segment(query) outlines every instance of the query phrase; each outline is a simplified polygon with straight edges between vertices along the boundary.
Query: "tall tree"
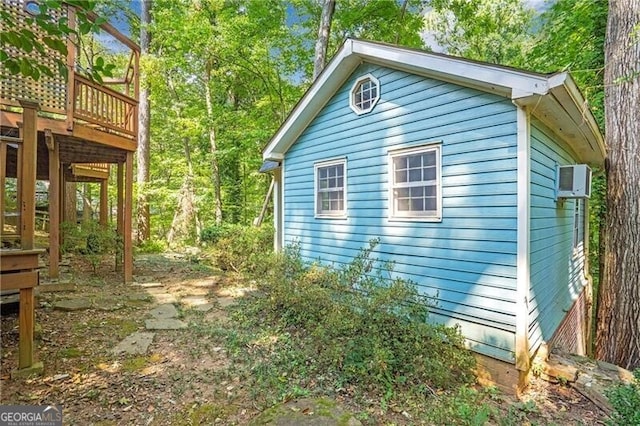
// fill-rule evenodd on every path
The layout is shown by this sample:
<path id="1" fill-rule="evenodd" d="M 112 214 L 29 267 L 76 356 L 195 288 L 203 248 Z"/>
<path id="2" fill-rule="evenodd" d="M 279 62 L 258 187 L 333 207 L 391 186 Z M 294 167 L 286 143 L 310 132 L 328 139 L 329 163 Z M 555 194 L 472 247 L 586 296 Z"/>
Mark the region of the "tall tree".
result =
<path id="1" fill-rule="evenodd" d="M 324 0 L 322 10 L 318 34 L 315 46 L 315 52 L 314 65 L 313 80 L 315 80 L 324 68 L 326 61 L 326 56 L 328 47 L 331 25 L 332 20 L 335 8 L 335 0 Z"/>
<path id="2" fill-rule="evenodd" d="M 139 111 L 137 163 L 137 241 L 140 242 L 150 239 L 150 211 L 147 190 L 147 186 L 150 176 L 150 106 L 149 95 L 150 87 L 147 77 L 143 76 L 140 92 L 139 105 Z M 141 5 L 140 28 L 140 43 L 141 55 L 144 60 L 149 53 L 150 41 L 150 36 L 149 27 L 151 23 L 151 8 L 152 4 L 151 0 L 142 0 Z"/>
<path id="3" fill-rule="evenodd" d="M 596 357 L 629 369 L 640 367 L 640 257 L 637 250 L 640 245 L 640 119 L 640 19 L 640 0 L 610 0 L 605 50 L 605 118 L 607 149 L 607 213 L 605 241 L 604 277 L 601 283 L 596 342 Z"/>
<path id="4" fill-rule="evenodd" d="M 445 49 L 446 53 L 494 63 L 513 65 L 522 65 L 526 45 L 530 35 L 530 27 L 534 11 L 525 6 L 522 0 L 471 0 L 467 1 L 453 0 L 432 0 L 430 4 L 431 8 L 425 17 L 426 27 L 439 46 Z"/>

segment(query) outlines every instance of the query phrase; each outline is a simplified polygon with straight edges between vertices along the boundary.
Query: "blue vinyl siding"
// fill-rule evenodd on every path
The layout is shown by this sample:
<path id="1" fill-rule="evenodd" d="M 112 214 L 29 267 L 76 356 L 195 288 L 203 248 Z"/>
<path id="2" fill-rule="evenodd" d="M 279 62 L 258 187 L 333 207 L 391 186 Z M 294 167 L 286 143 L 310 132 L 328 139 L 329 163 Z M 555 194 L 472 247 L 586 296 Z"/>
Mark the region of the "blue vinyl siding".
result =
<path id="1" fill-rule="evenodd" d="M 415 281 L 423 293 L 437 298 L 437 305 L 432 311 L 431 319 L 451 325 L 458 323 L 472 348 L 478 352 L 510 362 L 514 361 L 515 329 L 517 200 L 516 151 L 516 110 L 509 99 L 448 83 L 364 63 L 348 79 L 287 152 L 283 163 L 284 181 L 284 244 L 299 242 L 305 260 L 339 265 L 348 262 L 373 238 L 381 238 L 374 256 L 395 262 L 395 274 Z M 419 146 L 431 142 L 440 143 L 442 152 L 442 220 L 437 222 L 389 220 L 388 150 Z M 314 219 L 313 163 L 334 158 L 347 158 L 347 219 Z M 369 72 L 380 81 L 380 100 L 371 113 L 358 116 L 349 109 L 349 92 L 355 79 Z"/>
<path id="2" fill-rule="evenodd" d="M 560 324 L 566 313 L 581 293 L 586 282 L 584 275 L 584 251 L 582 245 L 574 250 L 573 241 L 574 211 L 576 200 L 567 200 L 560 202 L 555 201 L 556 165 L 576 164 L 575 156 L 546 126 L 534 120 L 531 126 L 531 212 L 530 241 L 531 282 L 529 300 L 529 338 L 532 354 L 542 342 L 549 341 Z M 582 224 L 585 219 L 583 209 L 581 215 Z"/>

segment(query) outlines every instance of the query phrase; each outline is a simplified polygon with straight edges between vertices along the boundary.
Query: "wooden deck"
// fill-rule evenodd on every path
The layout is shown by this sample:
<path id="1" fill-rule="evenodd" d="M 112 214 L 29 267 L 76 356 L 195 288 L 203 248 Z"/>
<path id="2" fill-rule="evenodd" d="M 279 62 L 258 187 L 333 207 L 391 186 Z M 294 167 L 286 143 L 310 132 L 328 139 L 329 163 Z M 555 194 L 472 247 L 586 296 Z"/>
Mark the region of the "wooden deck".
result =
<path id="1" fill-rule="evenodd" d="M 36 226 L 29 199 L 36 179 L 49 181 L 49 247 L 50 255 L 49 276 L 56 277 L 58 273 L 60 226 L 63 219 L 66 182 L 99 182 L 101 186 L 101 221 L 106 227 L 108 186 L 111 164 L 117 171 L 117 211 L 116 216 L 117 230 L 124 242 L 124 256 L 115 263 L 122 266 L 125 282 L 132 279 L 131 213 L 133 202 L 133 155 L 137 148 L 139 79 L 139 47 L 109 24 L 101 24 L 102 38 L 107 37 L 118 43 L 124 61 L 118 76 L 106 79 L 100 84 L 83 74 L 82 69 L 91 66 L 71 36 L 68 41 L 66 57 L 51 49 L 45 48 L 44 54 L 35 49 L 27 53 L 6 46 L 9 55 L 15 59 L 27 57 L 56 71 L 59 62 L 66 64 L 67 78 L 60 74 L 49 76 L 42 74 L 38 80 L 12 74 L 0 64 L 0 192 L 0 226 L 3 241 L 10 238 L 12 247 L 27 247 L 24 235 L 21 231 L 18 238 L 5 234 L 4 219 L 10 216 L 15 225 L 12 229 L 26 230 L 27 240 Z M 21 27 L 44 38 L 45 33 L 34 24 L 29 24 L 28 0 L 4 0 L 0 5 Z M 15 203 L 20 209 L 6 213 L 5 198 L 9 178 L 16 179 L 18 188 Z M 65 5 L 62 12 L 53 18 L 68 19 L 68 26 L 74 29 L 76 12 L 72 6 Z M 25 142 L 33 136 L 35 145 Z M 34 135 L 25 134 L 34 129 Z"/>

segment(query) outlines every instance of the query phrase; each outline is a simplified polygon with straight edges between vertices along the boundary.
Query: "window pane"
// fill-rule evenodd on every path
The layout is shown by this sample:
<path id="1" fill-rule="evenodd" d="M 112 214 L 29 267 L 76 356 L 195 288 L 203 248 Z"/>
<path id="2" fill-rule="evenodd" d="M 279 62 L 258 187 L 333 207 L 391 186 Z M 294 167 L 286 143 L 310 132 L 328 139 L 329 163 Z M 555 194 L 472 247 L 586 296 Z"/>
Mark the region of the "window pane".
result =
<path id="1" fill-rule="evenodd" d="M 407 157 L 396 157 L 393 159 L 394 165 L 396 170 L 405 169 L 407 168 Z"/>
<path id="2" fill-rule="evenodd" d="M 341 164 L 336 166 L 336 175 L 339 176 L 343 176 L 344 174 L 344 166 Z"/>
<path id="3" fill-rule="evenodd" d="M 418 182 L 422 180 L 422 176 L 421 169 L 413 169 L 409 171 L 409 182 Z"/>
<path id="4" fill-rule="evenodd" d="M 436 180 L 436 168 L 434 167 L 428 167 L 423 170 L 423 180 L 425 181 L 429 181 Z"/>
<path id="5" fill-rule="evenodd" d="M 405 198 L 409 197 L 409 194 L 410 188 L 400 188 L 396 190 L 396 194 L 397 198 Z"/>
<path id="6" fill-rule="evenodd" d="M 422 165 L 421 160 L 421 156 L 418 155 L 408 156 L 409 166 L 409 167 L 414 168 L 420 168 Z"/>
<path id="7" fill-rule="evenodd" d="M 434 152 L 430 152 L 422 155 L 423 163 L 424 166 L 434 166 L 436 163 L 436 153 Z"/>
<path id="8" fill-rule="evenodd" d="M 406 170 L 404 171 L 397 171 L 395 174 L 395 179 L 396 183 L 402 183 L 407 182 L 407 174 Z"/>
<path id="9" fill-rule="evenodd" d="M 424 210 L 423 205 L 423 200 L 425 200 L 421 198 L 419 199 L 412 199 L 411 202 L 411 210 L 414 211 L 422 211 Z"/>
<path id="10" fill-rule="evenodd" d="M 437 195 L 436 186 L 434 185 L 430 185 L 432 186 L 425 186 L 424 188 L 424 192 L 425 196 L 430 196 L 434 197 Z"/>
<path id="11" fill-rule="evenodd" d="M 412 187 L 414 188 L 410 188 L 411 197 L 414 198 L 420 198 L 424 196 L 424 187 Z"/>
<path id="12" fill-rule="evenodd" d="M 397 200 L 397 207 L 398 211 L 409 211 L 409 199 L 403 198 Z"/>
<path id="13" fill-rule="evenodd" d="M 437 209 L 437 202 L 436 198 L 426 198 L 425 201 L 425 210 L 427 211 L 431 211 L 435 212 Z"/>
<path id="14" fill-rule="evenodd" d="M 319 178 L 326 178 L 327 176 L 327 169 L 325 168 L 319 168 L 318 170 L 318 174 Z"/>

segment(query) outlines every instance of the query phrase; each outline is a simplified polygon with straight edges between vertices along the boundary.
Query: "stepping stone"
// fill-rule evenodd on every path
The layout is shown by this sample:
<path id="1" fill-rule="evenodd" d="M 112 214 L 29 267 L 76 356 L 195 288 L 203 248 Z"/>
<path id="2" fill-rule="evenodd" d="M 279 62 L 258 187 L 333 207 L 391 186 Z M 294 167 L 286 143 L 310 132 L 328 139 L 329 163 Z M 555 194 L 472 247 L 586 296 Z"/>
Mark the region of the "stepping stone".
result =
<path id="1" fill-rule="evenodd" d="M 62 292 L 75 291 L 75 286 L 71 283 L 45 283 L 37 286 L 37 291 L 42 293 L 49 292 Z"/>
<path id="2" fill-rule="evenodd" d="M 142 276 L 134 275 L 133 277 L 134 281 L 138 282 L 139 283 L 146 283 L 153 282 L 153 277 L 147 276 Z"/>
<path id="3" fill-rule="evenodd" d="M 203 296 L 191 295 L 192 296 L 188 296 L 181 299 L 181 303 L 186 306 L 192 308 L 209 303 L 209 302 L 207 298 Z"/>
<path id="4" fill-rule="evenodd" d="M 115 354 L 123 353 L 130 354 L 145 354 L 153 340 L 155 333 L 149 332 L 137 332 L 128 336 L 117 345 L 112 351 Z"/>
<path id="5" fill-rule="evenodd" d="M 144 288 L 158 288 L 163 286 L 163 284 L 159 282 L 134 282 L 130 285 Z"/>
<path id="6" fill-rule="evenodd" d="M 201 312 L 207 312 L 213 309 L 214 305 L 211 303 L 205 303 L 207 304 L 197 305 L 192 307 L 193 310 Z"/>
<path id="7" fill-rule="evenodd" d="M 148 313 L 155 319 L 166 319 L 175 318 L 178 314 L 176 307 L 172 304 L 164 304 L 158 306 Z"/>
<path id="8" fill-rule="evenodd" d="M 145 293 L 133 293 L 126 296 L 126 298 L 130 301 L 149 301 L 151 300 L 151 296 L 149 294 Z"/>
<path id="9" fill-rule="evenodd" d="M 178 301 L 175 295 L 167 292 L 163 289 L 152 288 L 147 290 L 148 294 L 151 295 L 157 304 L 168 304 L 177 303 Z"/>
<path id="10" fill-rule="evenodd" d="M 169 318 L 167 319 L 149 319 L 145 321 L 145 325 L 146 329 L 151 330 L 174 330 L 187 328 L 187 324 L 182 321 L 174 318 Z"/>
<path id="11" fill-rule="evenodd" d="M 98 310 L 106 312 L 111 312 L 121 309 L 125 306 L 117 300 L 109 299 L 99 299 L 94 302 L 94 308 Z"/>
<path id="12" fill-rule="evenodd" d="M 221 308 L 225 308 L 236 304 L 238 302 L 232 297 L 220 297 L 216 299 L 218 303 Z"/>
<path id="13" fill-rule="evenodd" d="M 63 300 L 53 303 L 53 309 L 63 311 L 76 311 L 85 310 L 91 308 L 91 301 L 87 299 L 70 299 L 66 300 Z"/>
<path id="14" fill-rule="evenodd" d="M 190 282 L 187 284 L 191 287 L 202 288 L 213 288 L 218 286 L 220 279 L 220 277 L 215 276 L 213 277 L 209 277 L 200 281 Z"/>

